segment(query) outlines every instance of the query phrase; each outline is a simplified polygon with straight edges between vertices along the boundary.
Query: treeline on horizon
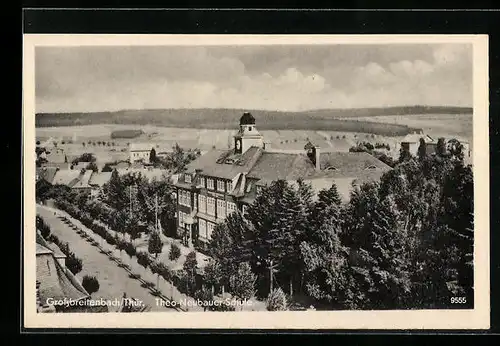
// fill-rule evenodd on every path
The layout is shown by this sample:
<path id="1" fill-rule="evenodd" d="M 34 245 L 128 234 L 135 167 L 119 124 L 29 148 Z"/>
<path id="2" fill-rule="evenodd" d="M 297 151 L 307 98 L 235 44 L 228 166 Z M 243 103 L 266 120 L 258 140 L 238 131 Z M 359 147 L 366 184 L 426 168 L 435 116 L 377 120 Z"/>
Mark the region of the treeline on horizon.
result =
<path id="1" fill-rule="evenodd" d="M 404 135 L 422 130 L 399 124 L 391 124 L 367 121 L 336 119 L 340 117 L 359 117 L 389 115 L 446 114 L 467 114 L 472 113 L 472 108 L 412 106 L 411 107 L 370 108 L 360 109 L 336 109 L 314 110 L 298 112 L 288 112 L 257 110 L 249 110 L 257 119 L 259 129 L 264 130 L 314 130 L 348 132 L 362 132 L 393 136 Z M 236 109 L 151 109 L 149 110 L 127 110 L 112 112 L 75 113 L 37 113 L 35 119 L 35 127 L 74 126 L 104 124 L 143 125 L 152 125 L 170 127 L 216 129 L 233 129 L 240 116 L 246 110 Z"/>

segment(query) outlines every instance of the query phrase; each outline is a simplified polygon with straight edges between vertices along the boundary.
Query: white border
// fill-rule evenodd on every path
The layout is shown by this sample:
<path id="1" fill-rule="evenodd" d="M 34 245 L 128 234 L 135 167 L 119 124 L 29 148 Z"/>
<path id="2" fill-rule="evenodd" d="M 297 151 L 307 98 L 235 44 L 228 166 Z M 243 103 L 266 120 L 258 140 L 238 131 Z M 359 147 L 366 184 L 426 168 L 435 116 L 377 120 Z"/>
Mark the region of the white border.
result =
<path id="1" fill-rule="evenodd" d="M 23 66 L 23 127 L 24 171 L 24 327 L 29 328 L 152 328 L 267 329 L 488 329 L 490 325 L 489 252 L 489 179 L 488 84 L 488 35 L 482 35 L 185 35 L 24 35 Z M 475 308 L 471 310 L 365 311 L 264 312 L 204 312 L 170 313 L 152 312 L 132 314 L 106 313 L 38 314 L 35 308 L 35 281 L 36 273 L 34 264 L 35 244 L 35 207 L 34 188 L 35 166 L 35 95 L 34 46 L 80 46 L 181 45 L 185 46 L 200 45 L 213 45 L 340 44 L 397 44 L 473 43 L 473 103 L 474 107 L 473 132 L 475 239 L 474 259 Z"/>

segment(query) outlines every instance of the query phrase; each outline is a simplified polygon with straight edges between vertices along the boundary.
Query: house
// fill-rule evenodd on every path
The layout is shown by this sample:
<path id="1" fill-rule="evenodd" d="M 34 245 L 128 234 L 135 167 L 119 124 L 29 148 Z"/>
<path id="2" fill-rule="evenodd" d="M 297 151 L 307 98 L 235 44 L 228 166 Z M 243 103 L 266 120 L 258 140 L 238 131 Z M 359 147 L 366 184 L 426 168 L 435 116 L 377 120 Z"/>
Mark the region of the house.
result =
<path id="1" fill-rule="evenodd" d="M 165 169 L 156 168 L 150 167 L 144 167 L 140 168 L 135 168 L 117 169 L 118 175 L 121 176 L 128 174 L 134 174 L 139 175 L 146 178 L 150 183 L 154 180 L 159 181 L 165 180 L 168 175 L 169 171 Z"/>
<path id="2" fill-rule="evenodd" d="M 36 181 L 38 181 L 42 179 L 51 184 L 53 184 L 54 178 L 59 168 L 55 167 L 37 167 L 36 170 Z"/>
<path id="3" fill-rule="evenodd" d="M 91 187 L 91 196 L 95 197 L 96 196 L 101 192 L 103 187 L 111 178 L 112 172 L 97 172 L 99 173 L 94 172 L 91 176 L 91 177 L 88 183 Z"/>
<path id="4" fill-rule="evenodd" d="M 150 154 L 152 149 L 157 149 L 157 145 L 153 143 L 131 143 L 129 147 L 130 163 L 133 163 L 137 161 L 141 161 L 145 163 L 149 163 Z"/>
<path id="5" fill-rule="evenodd" d="M 66 268 L 59 251 L 55 252 L 51 249 L 51 245 L 47 242 L 37 232 L 36 243 L 36 281 L 37 303 L 37 312 L 82 312 L 88 310 L 87 306 L 82 306 L 76 303 L 72 306 L 58 305 L 52 304 L 53 301 L 64 300 L 76 302 L 89 299 L 90 295 L 84 288 L 76 277 Z"/>
<path id="6" fill-rule="evenodd" d="M 426 150 L 429 149 L 429 152 L 435 152 L 436 147 L 438 142 L 428 135 L 414 133 L 406 135 L 401 141 L 401 148 L 407 151 L 414 156 L 417 156 L 418 152 L 418 147 L 419 149 L 421 138 L 426 145 Z"/>
<path id="7" fill-rule="evenodd" d="M 91 194 L 92 188 L 92 187 L 89 183 L 90 179 L 94 172 L 92 170 L 88 170 L 82 169 L 79 174 L 78 179 L 71 187 L 71 188 L 84 193 L 87 194 Z"/>
<path id="8" fill-rule="evenodd" d="M 234 137 L 233 148 L 226 150 L 210 150 L 189 164 L 185 173 L 179 175 L 173 184 L 176 189 L 177 205 L 177 220 L 178 234 L 183 236 L 188 244 L 195 239 L 202 243 L 208 242 L 217 223 L 221 222 L 232 212 L 239 211 L 244 214 L 247 206 L 253 202 L 262 188 L 273 181 L 282 180 L 294 183 L 299 179 L 309 182 L 316 191 L 330 187 L 334 183 L 342 185 L 338 188 L 346 201 L 354 184 L 377 179 L 391 168 L 368 153 L 332 152 L 322 152 L 320 147 L 310 142 L 301 150 L 274 150 L 265 144 L 263 137 L 256 128 L 255 118 L 246 111 L 240 119 L 240 128 Z"/>

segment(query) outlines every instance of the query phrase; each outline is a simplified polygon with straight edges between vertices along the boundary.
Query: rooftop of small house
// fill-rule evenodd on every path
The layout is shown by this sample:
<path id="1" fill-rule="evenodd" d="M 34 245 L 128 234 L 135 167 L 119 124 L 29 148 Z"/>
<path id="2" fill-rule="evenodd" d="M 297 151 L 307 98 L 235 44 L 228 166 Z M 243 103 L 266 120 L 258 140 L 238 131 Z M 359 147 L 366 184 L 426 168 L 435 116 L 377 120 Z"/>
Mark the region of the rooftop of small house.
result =
<path id="1" fill-rule="evenodd" d="M 38 236 L 36 246 L 36 278 L 40 283 L 39 292 L 41 302 L 46 302 L 47 298 L 51 298 L 57 300 L 66 298 L 76 300 L 84 299 L 90 296 L 79 282 L 70 271 L 63 268 L 56 259 L 53 251 L 46 246 L 47 244 L 41 241 L 41 236 Z"/>

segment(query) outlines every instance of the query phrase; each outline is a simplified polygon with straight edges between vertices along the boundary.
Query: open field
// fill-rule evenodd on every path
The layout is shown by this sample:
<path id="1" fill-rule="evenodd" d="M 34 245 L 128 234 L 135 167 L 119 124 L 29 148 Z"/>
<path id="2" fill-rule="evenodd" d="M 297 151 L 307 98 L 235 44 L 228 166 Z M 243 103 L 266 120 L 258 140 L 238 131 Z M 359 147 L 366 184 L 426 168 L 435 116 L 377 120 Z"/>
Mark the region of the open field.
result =
<path id="1" fill-rule="evenodd" d="M 473 118 L 472 114 L 432 114 L 410 115 L 390 115 L 361 118 L 357 119 L 364 120 L 369 120 L 374 122 L 398 124 L 421 128 L 425 133 L 435 137 L 445 136 L 446 137 L 452 136 L 472 140 Z"/>
<path id="2" fill-rule="evenodd" d="M 199 129 L 232 129 L 245 110 L 233 109 L 152 109 L 148 110 L 128 110 L 112 112 L 80 113 L 36 113 L 35 122 L 37 128 L 63 126 L 104 125 L 113 124 L 136 125 L 149 125 L 167 127 Z M 287 112 L 256 110 L 250 110 L 257 120 L 261 130 L 279 130 L 285 128 L 291 130 L 304 130 L 354 132 L 364 132 L 390 136 L 405 135 L 419 129 L 411 128 L 405 125 L 395 124 L 385 124 L 357 119 L 361 116 L 366 116 L 392 114 L 406 114 L 412 110 L 402 109 L 400 113 L 389 112 L 385 109 L 365 109 L 359 110 L 353 109 L 333 110 L 317 110 L 297 112 Z M 346 116 L 350 119 L 339 119 Z"/>
<path id="3" fill-rule="evenodd" d="M 157 144 L 161 148 L 170 148 L 177 143 L 183 148 L 197 148 L 203 150 L 209 150 L 213 148 L 225 149 L 233 145 L 233 136 L 237 130 L 194 129 L 145 126 L 105 125 L 90 125 L 86 126 L 72 126 L 36 128 L 36 139 L 42 143 L 48 140 L 50 146 L 54 141 L 58 142 L 57 146 L 70 155 L 79 155 L 85 152 L 94 152 L 99 161 L 106 161 L 123 160 L 128 158 L 128 148 L 127 143 L 136 142 L 145 142 Z M 322 148 L 338 151 L 347 151 L 359 141 L 381 142 L 390 144 L 392 149 L 400 137 L 392 137 L 353 132 L 290 130 L 265 130 L 260 132 L 266 141 L 270 141 L 272 148 L 278 149 L 301 150 L 307 142 L 311 141 Z M 111 133 L 117 129 L 140 129 L 144 131 L 144 135 L 134 139 L 111 139 Z M 96 144 L 103 141 L 107 143 L 104 145 Z"/>
<path id="4" fill-rule="evenodd" d="M 94 153 L 100 167 L 106 162 L 120 161 L 128 159 L 128 144 L 132 142 L 144 142 L 156 144 L 161 151 L 169 151 L 176 143 L 183 148 L 206 150 L 216 149 L 225 149 L 233 146 L 233 136 L 236 132 L 237 123 L 233 123 L 230 129 L 196 128 L 182 128 L 151 125 L 135 125 L 111 124 L 47 127 L 36 127 L 36 139 L 42 143 L 47 142 L 50 147 L 55 140 L 58 147 L 64 150 L 65 154 L 73 157 L 86 152 Z M 371 133 L 343 131 L 293 129 L 286 125 L 281 129 L 264 129 L 257 123 L 259 131 L 274 149 L 302 150 L 307 142 L 311 141 L 325 150 L 346 152 L 358 142 L 383 143 L 389 144 L 391 149 L 389 155 L 396 157 L 399 153 L 399 144 L 404 135 L 390 136 Z M 418 115 L 388 115 L 358 118 L 382 125 L 389 124 L 419 128 L 432 137 L 453 137 L 463 140 L 468 140 L 472 147 L 472 114 L 422 114 Z M 142 135 L 135 138 L 112 138 L 112 133 L 129 130 L 142 131 Z"/>

